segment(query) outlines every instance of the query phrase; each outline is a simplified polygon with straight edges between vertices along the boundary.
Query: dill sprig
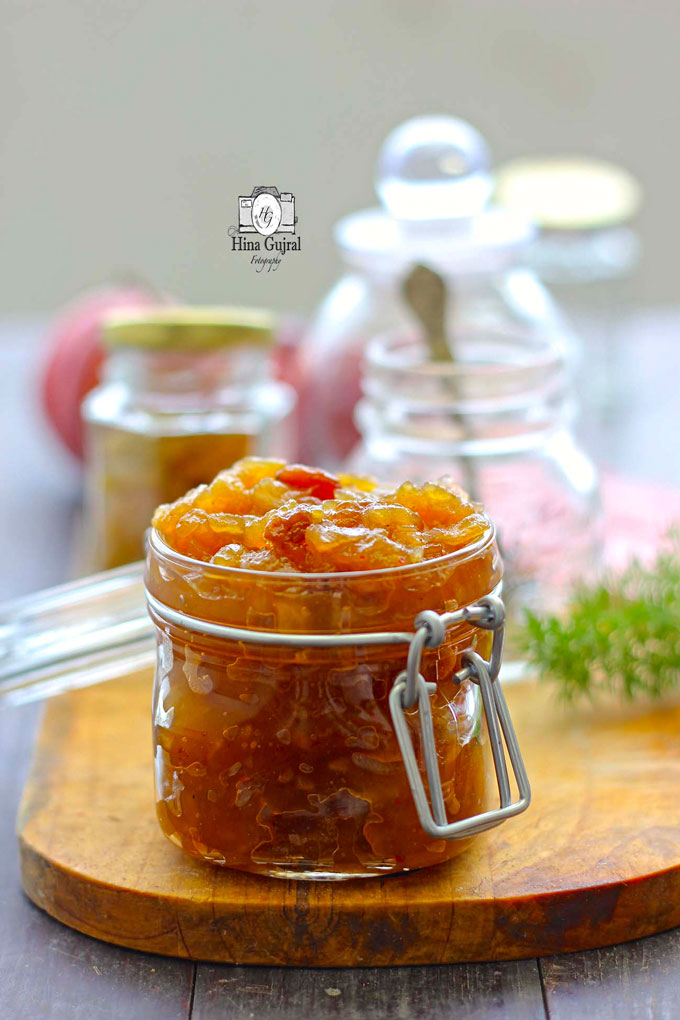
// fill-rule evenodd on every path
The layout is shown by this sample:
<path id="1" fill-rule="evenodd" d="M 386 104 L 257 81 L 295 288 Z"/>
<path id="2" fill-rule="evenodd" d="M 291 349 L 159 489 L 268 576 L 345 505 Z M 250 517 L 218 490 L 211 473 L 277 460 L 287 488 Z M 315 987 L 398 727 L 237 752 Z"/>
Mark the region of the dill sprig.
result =
<path id="1" fill-rule="evenodd" d="M 612 692 L 631 700 L 641 696 L 658 697 L 680 683 L 680 533 L 674 532 L 668 536 L 668 542 L 650 567 L 635 561 L 619 575 L 609 574 L 593 586 L 580 585 L 574 592 L 565 616 L 542 617 L 531 612 L 527 614 L 524 642 L 529 661 L 544 678 L 557 683 L 561 697 L 568 701 L 584 695 L 592 698 L 599 693 Z"/>

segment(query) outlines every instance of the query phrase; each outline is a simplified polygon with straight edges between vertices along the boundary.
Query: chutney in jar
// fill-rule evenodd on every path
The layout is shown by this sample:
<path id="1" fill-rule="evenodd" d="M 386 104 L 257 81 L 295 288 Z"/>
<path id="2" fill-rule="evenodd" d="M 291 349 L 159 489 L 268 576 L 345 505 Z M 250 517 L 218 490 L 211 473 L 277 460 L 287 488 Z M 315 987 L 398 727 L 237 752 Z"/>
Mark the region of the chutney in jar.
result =
<path id="1" fill-rule="evenodd" d="M 103 327 L 107 353 L 101 384 L 89 393 L 82 407 L 86 440 L 85 529 L 87 550 L 85 560 L 92 571 L 110 569 L 144 556 L 144 535 L 155 506 L 181 497 L 186 491 L 213 478 L 217 473 L 250 454 L 287 454 L 293 441 L 295 396 L 291 388 L 276 378 L 270 352 L 273 326 L 271 315 L 252 309 L 166 307 L 140 312 L 121 310 L 107 319 Z"/>
<path id="2" fill-rule="evenodd" d="M 420 826 L 390 715 L 388 693 L 406 661 L 407 645 L 285 646 L 258 641 L 258 634 L 344 634 L 414 630 L 414 617 L 425 608 L 445 613 L 471 604 L 497 587 L 502 573 L 491 523 L 460 489 L 446 482 L 385 490 L 369 479 L 335 476 L 303 466 L 249 457 L 174 503 L 160 507 L 154 516 L 147 559 L 146 583 L 158 640 L 154 725 L 157 811 L 162 830 L 176 845 L 195 856 L 241 870 L 284 877 L 348 878 L 405 871 L 439 863 L 459 853 L 468 841 L 433 839 Z M 449 629 L 444 644 L 423 654 L 422 674 L 437 687 L 430 703 L 448 821 L 466 818 L 485 810 L 492 785 L 487 737 L 477 685 L 452 678 L 466 649 L 488 655 L 490 635 L 463 623 Z M 417 710 L 406 712 L 417 756 L 421 760 Z M 216 624 L 248 631 L 248 640 L 209 631 Z"/>

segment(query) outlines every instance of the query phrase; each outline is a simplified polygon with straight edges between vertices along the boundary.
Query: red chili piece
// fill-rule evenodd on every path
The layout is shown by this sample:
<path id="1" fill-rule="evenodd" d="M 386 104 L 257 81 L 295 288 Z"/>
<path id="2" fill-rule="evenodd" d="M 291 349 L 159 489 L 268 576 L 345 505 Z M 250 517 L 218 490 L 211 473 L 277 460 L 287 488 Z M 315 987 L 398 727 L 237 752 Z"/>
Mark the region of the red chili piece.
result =
<path id="1" fill-rule="evenodd" d="M 276 479 L 293 488 L 305 491 L 316 498 L 323 500 L 334 498 L 335 492 L 340 485 L 339 479 L 319 469 L 311 469 L 303 465 L 294 464 L 281 469 L 276 475 Z"/>

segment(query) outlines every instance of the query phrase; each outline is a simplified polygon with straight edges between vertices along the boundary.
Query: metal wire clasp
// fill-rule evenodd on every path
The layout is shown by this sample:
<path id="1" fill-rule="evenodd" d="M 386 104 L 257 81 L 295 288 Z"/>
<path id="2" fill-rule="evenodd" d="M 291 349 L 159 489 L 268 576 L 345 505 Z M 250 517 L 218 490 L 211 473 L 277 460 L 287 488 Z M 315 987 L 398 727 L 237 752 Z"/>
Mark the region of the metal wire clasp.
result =
<path id="1" fill-rule="evenodd" d="M 410 642 L 406 670 L 398 675 L 391 689 L 389 702 L 392 719 L 418 816 L 424 830 L 435 838 L 454 839 L 482 832 L 523 811 L 529 806 L 531 796 L 530 785 L 498 675 L 501 663 L 504 632 L 505 612 L 501 598 L 490 594 L 469 607 L 441 615 L 431 611 L 420 613 L 415 620 L 416 631 Z M 426 682 L 420 671 L 423 649 L 439 647 L 444 641 L 448 627 L 465 621 L 479 628 L 494 631 L 489 663 L 471 649 L 463 653 L 463 666 L 452 678 L 457 684 L 469 679 L 479 685 L 487 723 L 500 800 L 500 807 L 451 823 L 447 820 L 433 728 L 430 698 L 437 684 Z M 430 796 L 428 800 L 405 712 L 417 704 L 420 722 L 421 742 Z M 518 800 L 512 799 L 505 755 L 506 746 L 519 792 Z"/>
<path id="2" fill-rule="evenodd" d="M 526 809 L 530 801 L 530 788 L 518 744 L 498 677 L 502 655 L 505 613 L 503 602 L 492 593 L 472 605 L 450 613 L 422 612 L 415 619 L 416 632 L 385 632 L 312 634 L 254 630 L 198 619 L 164 604 L 147 591 L 146 596 L 152 619 L 163 625 L 174 625 L 205 635 L 259 645 L 304 648 L 408 644 L 407 669 L 397 676 L 390 692 L 389 702 L 391 715 L 420 822 L 427 832 L 437 838 L 453 839 L 483 831 Z M 463 622 L 494 632 L 489 663 L 471 649 L 463 654 L 463 667 L 452 677 L 457 684 L 469 679 L 479 685 L 489 733 L 500 798 L 500 807 L 447 825 L 429 698 L 437 684 L 427 684 L 420 671 L 423 649 L 439 647 L 445 640 L 447 628 Z M 422 746 L 432 807 L 427 797 L 404 712 L 418 703 Z M 508 751 L 519 793 L 519 800 L 512 800 L 503 744 Z"/>

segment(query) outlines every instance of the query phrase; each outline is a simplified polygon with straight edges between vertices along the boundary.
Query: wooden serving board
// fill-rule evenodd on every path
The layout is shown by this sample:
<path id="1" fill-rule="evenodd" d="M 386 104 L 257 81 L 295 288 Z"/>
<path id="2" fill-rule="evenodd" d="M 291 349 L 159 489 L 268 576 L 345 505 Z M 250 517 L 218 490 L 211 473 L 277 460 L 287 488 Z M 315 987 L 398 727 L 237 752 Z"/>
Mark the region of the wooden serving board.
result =
<path id="1" fill-rule="evenodd" d="M 680 701 L 654 708 L 563 709 L 541 685 L 525 683 L 507 692 L 535 794 L 529 812 L 482 836 L 456 861 L 407 875 L 336 883 L 307 883 L 250 876 L 205 864 L 186 856 L 163 837 L 155 819 L 152 785 L 149 674 L 138 674 L 113 683 L 63 696 L 48 705 L 20 814 L 18 829 L 24 890 L 35 903 L 62 922 L 94 937 L 136 949 L 189 958 L 255 964 L 342 966 L 413 964 L 516 958 L 590 948 L 644 936 L 680 924 Z"/>

